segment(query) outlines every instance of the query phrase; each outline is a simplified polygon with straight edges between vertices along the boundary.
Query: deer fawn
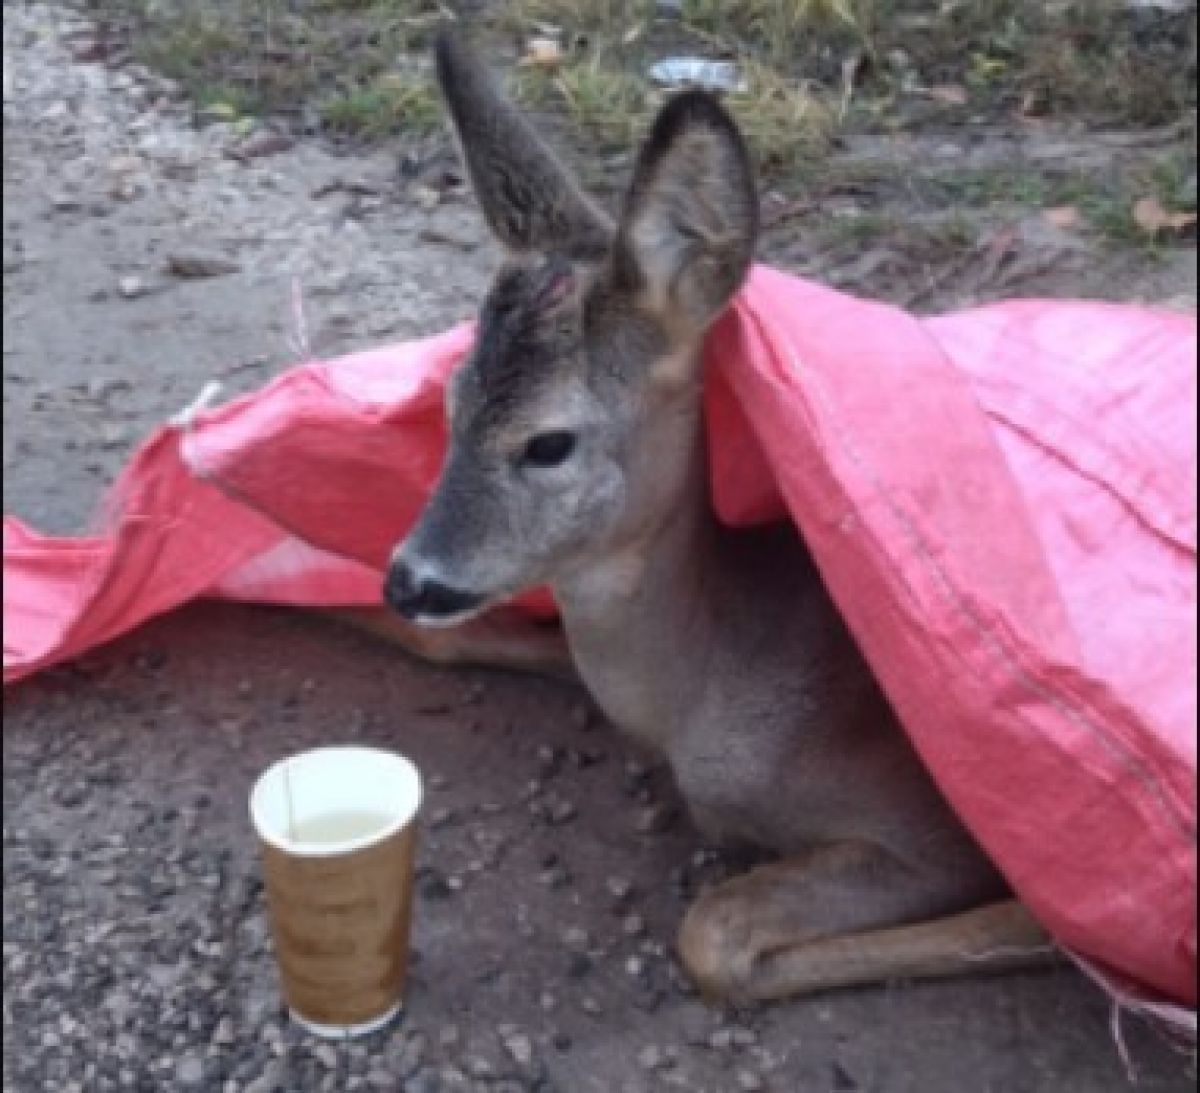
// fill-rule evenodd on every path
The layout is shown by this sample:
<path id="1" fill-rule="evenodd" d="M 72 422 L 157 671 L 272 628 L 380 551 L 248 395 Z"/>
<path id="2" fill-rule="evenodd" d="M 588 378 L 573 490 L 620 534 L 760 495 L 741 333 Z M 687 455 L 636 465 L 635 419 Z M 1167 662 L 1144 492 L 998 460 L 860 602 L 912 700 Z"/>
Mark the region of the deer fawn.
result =
<path id="1" fill-rule="evenodd" d="M 734 122 L 715 98 L 695 89 L 674 97 L 657 116 L 616 223 L 583 193 L 462 42 L 447 32 L 436 45 L 437 72 L 479 205 L 506 255 L 483 305 L 474 349 L 448 389 L 449 450 L 439 483 L 416 526 L 394 553 L 384 588 L 402 644 L 433 660 L 565 669 L 544 633 L 507 628 L 482 611 L 534 585 L 553 588 L 573 667 L 614 724 L 665 755 L 697 826 L 711 840 L 763 848 L 779 856 L 701 895 L 684 917 L 677 945 L 687 970 L 708 994 L 743 1003 L 896 977 L 934 977 L 1043 964 L 1052 948 L 933 786 L 836 611 L 792 523 L 741 531 L 721 526 L 711 510 L 701 404 L 701 351 L 706 331 L 740 287 L 753 257 L 758 206 L 748 154 Z"/>

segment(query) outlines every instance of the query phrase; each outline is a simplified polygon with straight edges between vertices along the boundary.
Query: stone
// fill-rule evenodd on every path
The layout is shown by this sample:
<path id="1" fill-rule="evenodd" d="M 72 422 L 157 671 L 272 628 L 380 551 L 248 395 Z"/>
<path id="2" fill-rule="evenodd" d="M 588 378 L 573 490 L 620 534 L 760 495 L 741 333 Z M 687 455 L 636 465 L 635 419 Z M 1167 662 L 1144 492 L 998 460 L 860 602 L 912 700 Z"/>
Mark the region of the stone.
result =
<path id="1" fill-rule="evenodd" d="M 522 1067 L 528 1067 L 533 1059 L 533 1043 L 529 1036 L 519 1032 L 511 1032 L 503 1037 L 503 1044 L 506 1050 L 515 1063 Z"/>
<path id="2" fill-rule="evenodd" d="M 182 1087 L 199 1087 L 204 1081 L 204 1060 L 197 1055 L 185 1055 L 177 1064 L 175 1070 L 175 1079 Z"/>

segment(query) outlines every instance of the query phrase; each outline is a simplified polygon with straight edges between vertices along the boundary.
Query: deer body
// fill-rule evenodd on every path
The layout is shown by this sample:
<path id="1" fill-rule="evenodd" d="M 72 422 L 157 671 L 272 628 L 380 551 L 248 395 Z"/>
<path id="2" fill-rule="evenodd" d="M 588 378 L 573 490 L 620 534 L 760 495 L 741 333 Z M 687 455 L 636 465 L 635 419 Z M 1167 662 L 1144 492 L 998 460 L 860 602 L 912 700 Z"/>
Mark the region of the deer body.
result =
<path id="1" fill-rule="evenodd" d="M 1004 883 L 940 796 L 898 724 L 828 596 L 798 532 L 790 523 L 737 531 L 720 525 L 711 509 L 701 410 L 703 335 L 744 279 L 753 251 L 757 205 L 747 158 L 735 126 L 714 99 L 688 92 L 664 107 L 638 163 L 626 205 L 615 225 L 586 198 L 461 44 L 444 36 L 438 46 L 438 72 L 483 214 L 508 253 L 482 311 L 476 347 L 447 392 L 451 450 L 429 507 L 393 558 L 385 594 L 398 613 L 419 627 L 450 627 L 465 635 L 480 612 L 530 585 L 552 585 L 575 669 L 614 724 L 665 754 L 696 824 L 710 839 L 767 849 L 781 856 L 700 896 L 683 921 L 678 947 L 689 970 L 713 994 L 746 1001 L 901 975 L 943 975 L 1041 962 L 1045 937 L 1019 905 L 1003 900 Z"/>

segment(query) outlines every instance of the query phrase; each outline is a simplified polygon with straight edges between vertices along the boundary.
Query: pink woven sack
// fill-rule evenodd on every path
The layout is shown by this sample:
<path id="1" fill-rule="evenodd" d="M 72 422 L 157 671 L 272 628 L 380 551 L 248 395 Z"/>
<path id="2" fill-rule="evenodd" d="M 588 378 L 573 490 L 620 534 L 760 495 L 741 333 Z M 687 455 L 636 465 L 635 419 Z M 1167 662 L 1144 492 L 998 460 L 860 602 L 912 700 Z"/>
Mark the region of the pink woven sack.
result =
<path id="1" fill-rule="evenodd" d="M 1055 301 L 1019 301 L 926 320 L 757 266 L 744 290 L 710 335 L 707 401 L 714 501 L 722 518 L 738 525 L 790 513 L 807 540 L 829 587 L 923 758 L 951 802 L 1041 921 L 1111 989 L 1170 1004 L 1181 1023 L 1194 1029 L 1196 992 L 1196 325 L 1193 317 L 1150 309 Z M 48 540 L 8 517 L 4 528 L 4 667 L 6 684 L 109 640 L 157 614 L 201 596 L 304 605 L 378 604 L 381 569 L 428 495 L 444 451 L 442 388 L 473 336 L 465 325 L 437 337 L 296 368 L 253 395 L 162 429 L 144 445 L 112 492 L 108 533 L 91 539 Z M 554 610 L 544 591 L 520 601 L 532 612 Z"/>

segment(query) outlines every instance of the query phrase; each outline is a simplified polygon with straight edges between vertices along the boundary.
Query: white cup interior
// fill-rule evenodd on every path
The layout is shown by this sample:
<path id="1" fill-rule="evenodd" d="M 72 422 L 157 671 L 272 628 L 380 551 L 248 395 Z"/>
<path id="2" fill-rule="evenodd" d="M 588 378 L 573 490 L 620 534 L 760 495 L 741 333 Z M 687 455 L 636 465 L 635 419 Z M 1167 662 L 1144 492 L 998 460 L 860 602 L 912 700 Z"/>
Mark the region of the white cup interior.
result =
<path id="1" fill-rule="evenodd" d="M 364 848 L 384 840 L 414 820 L 421 800 L 420 776 L 413 764 L 402 756 L 385 750 L 356 746 L 337 746 L 316 749 L 280 760 L 265 771 L 256 782 L 250 796 L 250 814 L 257 833 L 266 842 L 289 854 L 319 856 L 342 854 Z M 300 842 L 292 836 L 298 826 L 314 819 L 345 812 L 374 814 L 382 818 L 378 828 L 343 841 Z"/>

